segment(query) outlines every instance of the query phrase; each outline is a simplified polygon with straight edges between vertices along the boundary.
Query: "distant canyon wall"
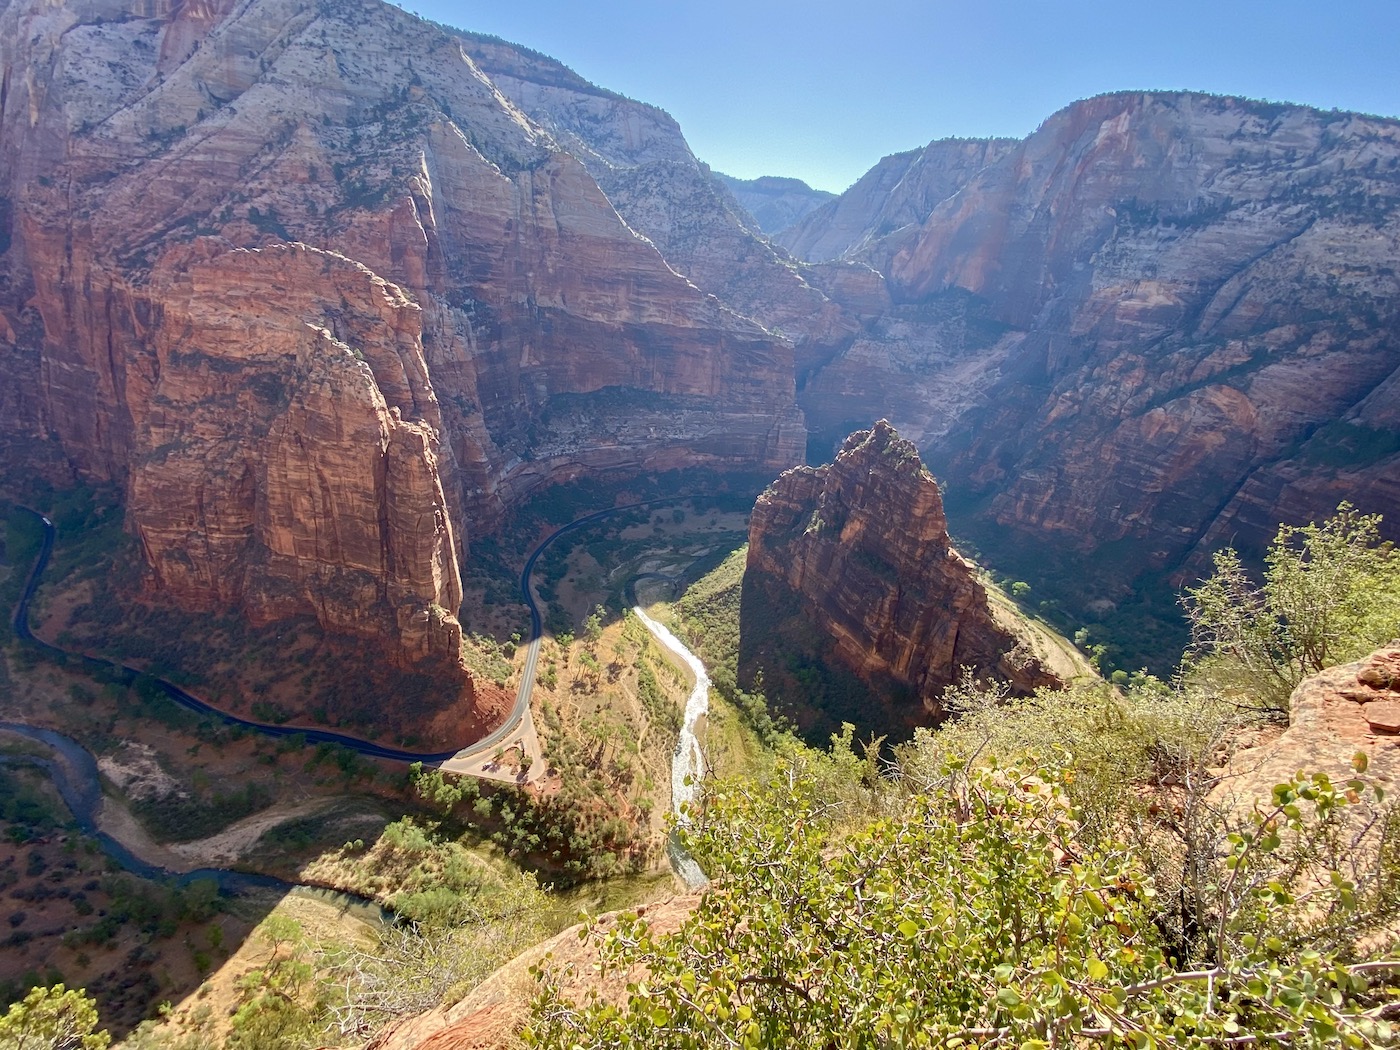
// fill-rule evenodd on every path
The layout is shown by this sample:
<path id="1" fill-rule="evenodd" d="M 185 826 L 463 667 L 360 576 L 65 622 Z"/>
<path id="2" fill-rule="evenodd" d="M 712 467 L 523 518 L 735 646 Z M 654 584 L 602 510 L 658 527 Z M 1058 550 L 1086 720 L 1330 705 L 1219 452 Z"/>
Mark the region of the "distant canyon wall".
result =
<path id="1" fill-rule="evenodd" d="M 1111 603 L 1138 570 L 1154 570 L 1187 582 L 1208 565 L 1208 551 L 1231 541 L 1258 550 L 1279 524 L 1324 517 L 1344 498 L 1386 515 L 1393 535 L 1400 525 L 1400 121 L 1189 93 L 1122 93 L 1078 102 L 1053 115 L 1024 142 L 950 140 L 884 160 L 846 193 L 774 238 L 811 262 L 811 281 L 844 266 L 856 295 L 827 284 L 832 298 L 863 318 L 859 336 L 804 384 L 799 399 L 824 449 L 854 426 L 884 414 L 918 444 L 965 517 L 1002 530 L 1027 551 L 1069 550 L 1111 566 L 1100 597 Z"/>
<path id="2" fill-rule="evenodd" d="M 1400 218 L 1400 124 L 1393 120 L 1185 93 L 1122 93 L 1071 104 L 1025 140 L 947 140 L 883 160 L 853 187 L 771 237 L 688 148 L 674 120 L 657 108 L 610 93 L 529 49 L 433 25 L 375 0 L 150 3 L 145 0 L 11 1 L 0 8 L 0 450 L 42 447 L 48 467 L 120 486 L 156 592 L 187 608 L 240 608 L 255 621 L 308 612 L 332 629 L 382 639 L 400 664 L 454 648 L 460 572 L 472 540 L 535 490 L 577 476 L 698 466 L 779 472 L 804 458 L 828 459 L 848 432 L 887 416 L 922 452 L 963 520 L 1003 531 L 1032 558 L 1065 552 L 1105 568 L 1098 601 L 1117 602 L 1140 570 L 1187 578 L 1216 544 L 1261 544 L 1278 521 L 1324 516 L 1343 496 L 1400 524 Z"/>

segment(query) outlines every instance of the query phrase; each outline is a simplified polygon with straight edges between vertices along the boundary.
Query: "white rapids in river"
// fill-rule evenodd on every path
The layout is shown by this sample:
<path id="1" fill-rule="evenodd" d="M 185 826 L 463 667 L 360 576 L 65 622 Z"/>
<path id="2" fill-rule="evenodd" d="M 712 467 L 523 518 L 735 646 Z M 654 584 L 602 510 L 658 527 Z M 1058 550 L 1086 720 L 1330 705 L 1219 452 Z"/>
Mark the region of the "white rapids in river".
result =
<path id="1" fill-rule="evenodd" d="M 638 605 L 632 610 L 661 644 L 685 663 L 695 676 L 695 685 L 686 703 L 684 719 L 672 764 L 672 808 L 680 820 L 686 819 L 681 813 L 682 805 L 693 801 L 705 771 L 703 756 L 694 732 L 698 719 L 707 713 L 710 682 L 703 663 L 665 626 L 647 615 Z M 689 888 L 697 889 L 709 881 L 692 856 L 684 851 L 673 832 L 668 849 L 673 869 Z"/>

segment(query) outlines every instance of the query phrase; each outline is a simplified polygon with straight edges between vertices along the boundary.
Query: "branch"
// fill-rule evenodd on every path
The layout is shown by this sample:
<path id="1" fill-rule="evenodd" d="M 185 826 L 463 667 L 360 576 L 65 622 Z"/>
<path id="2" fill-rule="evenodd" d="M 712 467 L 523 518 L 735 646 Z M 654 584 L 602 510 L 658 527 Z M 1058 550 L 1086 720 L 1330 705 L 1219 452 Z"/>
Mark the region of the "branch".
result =
<path id="1" fill-rule="evenodd" d="M 1390 959 L 1386 960 L 1377 960 L 1369 962 L 1351 965 L 1347 967 L 1347 972 L 1353 974 L 1391 970 L 1400 970 L 1400 959 Z"/>
<path id="2" fill-rule="evenodd" d="M 1210 981 L 1224 973 L 1223 968 L 1218 967 L 1207 970 L 1181 972 L 1150 981 L 1125 986 L 1120 989 L 1124 994 L 1131 995 L 1177 984 L 1195 981 Z"/>
<path id="3" fill-rule="evenodd" d="M 735 985 L 763 985 L 780 988 L 797 994 L 810 1003 L 814 1001 L 808 991 L 780 977 L 774 976 L 755 975 L 737 979 Z"/>

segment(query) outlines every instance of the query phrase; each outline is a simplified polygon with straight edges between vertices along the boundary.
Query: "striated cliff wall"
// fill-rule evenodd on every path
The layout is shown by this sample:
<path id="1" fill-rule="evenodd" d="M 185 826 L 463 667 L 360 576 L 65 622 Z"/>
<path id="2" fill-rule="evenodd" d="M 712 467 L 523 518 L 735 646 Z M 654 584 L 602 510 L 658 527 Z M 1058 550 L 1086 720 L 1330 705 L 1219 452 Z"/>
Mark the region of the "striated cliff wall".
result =
<path id="1" fill-rule="evenodd" d="M 1009 529 L 1008 545 L 1104 569 L 1074 611 L 1111 608 L 1130 594 L 1135 572 L 1187 579 L 1215 544 L 1263 542 L 1279 521 L 1323 516 L 1344 496 L 1400 522 L 1400 426 L 1393 408 L 1400 366 L 1400 122 L 1180 92 L 1113 94 L 1067 106 L 1023 142 L 949 140 L 885 159 L 843 196 L 816 209 L 777 238 L 806 264 L 764 237 L 692 152 L 667 114 L 591 85 L 554 61 L 515 46 L 430 25 L 374 0 L 169 3 L 15 0 L 0 9 L 0 451 L 28 457 L 45 442 L 44 467 L 125 487 L 156 590 L 185 605 L 240 604 L 257 620 L 299 606 L 340 630 L 357 617 L 320 597 L 330 582 L 380 604 L 359 629 L 391 621 L 397 661 L 435 648 L 421 632 L 423 609 L 446 608 L 473 535 L 553 480 L 694 465 L 782 470 L 803 458 L 810 422 L 823 455 L 854 428 L 886 416 L 931 459 L 970 525 Z M 337 435 L 314 466 L 296 467 L 284 441 L 293 404 Z M 320 517 L 354 505 L 355 536 L 328 537 Z M 276 506 L 319 474 L 320 508 Z M 356 366 L 335 382 L 311 378 L 345 354 Z M 431 540 L 408 540 L 407 521 L 434 522 Z"/>
<path id="2" fill-rule="evenodd" d="M 462 33 L 463 47 L 500 90 L 584 164 L 628 225 L 655 245 L 679 274 L 792 346 L 799 379 L 848 345 L 858 330 L 858 319 L 823 292 L 781 249 L 775 247 L 686 143 L 676 122 L 662 110 L 593 86 L 553 60 L 491 38 Z"/>
<path id="3" fill-rule="evenodd" d="M 967 163 L 918 201 L 901 158 L 889 158 L 844 196 L 783 235 L 790 247 L 873 267 L 891 300 L 844 352 L 807 382 L 801 397 L 812 428 L 829 441 L 882 414 L 915 442 L 984 531 L 1009 530 L 1006 546 L 1078 557 L 1065 578 L 1101 577 L 1076 600 L 1104 609 L 1129 596 L 1134 575 L 1145 570 L 1179 582 L 1208 567 L 1207 550 L 1226 542 L 1260 548 L 1280 522 L 1321 518 L 1348 496 L 1400 525 L 1400 432 L 1392 408 L 1400 356 L 1400 121 L 1188 93 L 1123 93 L 1077 102 L 1051 117 L 1022 143 L 992 145 L 979 157 L 968 145 L 938 144 Z"/>
<path id="4" fill-rule="evenodd" d="M 971 566 L 952 549 L 937 483 L 923 467 L 915 447 L 882 420 L 872 429 L 851 434 L 832 463 L 819 468 L 799 467 L 784 473 L 758 500 L 751 520 L 745 584 L 746 611 L 780 603 L 784 592 L 795 596 L 804 631 L 819 638 L 822 654 L 842 664 L 870 685 L 894 724 L 932 721 L 939 713 L 938 699 L 945 687 L 961 677 L 964 669 L 1008 682 L 1021 693 L 1062 682 L 1034 655 L 1031 641 L 994 612 Z M 751 589 L 762 597 L 750 602 Z M 756 629 L 746 620 L 745 633 Z"/>
<path id="5" fill-rule="evenodd" d="M 885 157 L 840 196 L 811 211 L 793 225 L 776 233 L 773 239 L 798 258 L 814 263 L 859 257 L 883 271 L 888 263 L 880 246 L 891 234 L 924 225 L 934 208 L 958 192 L 975 175 L 1012 152 L 1019 143 L 1009 139 L 947 139 L 935 141 L 922 148 Z"/>
<path id="6" fill-rule="evenodd" d="M 456 651 L 460 569 L 472 536 L 538 487 L 585 473 L 699 465 L 784 468 L 802 458 L 806 432 L 795 398 L 792 346 L 703 293 L 621 218 L 586 166 L 498 89 L 451 34 L 374 0 L 329 4 L 292 0 L 166 4 L 124 0 L 16 1 L 0 9 L 0 134 L 0 389 L 15 408 L 0 421 L 3 443 L 49 439 L 77 476 L 121 485 L 155 598 L 189 608 L 240 607 L 256 623 L 309 611 L 328 629 L 379 640 L 401 666 Z"/>

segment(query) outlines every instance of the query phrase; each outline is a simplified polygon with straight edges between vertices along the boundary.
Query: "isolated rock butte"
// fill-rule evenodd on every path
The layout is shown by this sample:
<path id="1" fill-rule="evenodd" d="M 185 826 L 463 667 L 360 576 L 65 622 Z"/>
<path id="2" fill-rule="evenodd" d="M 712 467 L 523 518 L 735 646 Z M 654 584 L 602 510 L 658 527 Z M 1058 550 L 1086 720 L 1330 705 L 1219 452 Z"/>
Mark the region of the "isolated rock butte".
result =
<path id="1" fill-rule="evenodd" d="M 1209 567 L 1207 552 L 1227 542 L 1260 550 L 1280 523 L 1321 519 L 1345 496 L 1400 527 L 1400 430 L 1395 397 L 1400 369 L 1400 121 L 1199 94 L 1132 92 L 1074 102 L 1021 142 L 934 142 L 921 151 L 886 159 L 838 200 L 815 211 L 777 239 L 804 258 L 867 265 L 879 274 L 891 304 L 804 386 L 800 399 L 814 434 L 832 442 L 879 414 L 892 420 L 982 523 L 1014 532 L 1009 543 L 1033 550 L 1078 550 L 1092 572 L 1096 551 L 1115 543 L 1114 564 L 1184 574 Z M 1122 573 L 1105 596 L 1127 595 L 1129 582 Z M 875 301 L 868 288 L 857 286 L 864 311 Z M 850 306 L 840 288 L 824 286 L 831 299 Z"/>
<path id="2" fill-rule="evenodd" d="M 328 629 L 378 641 L 400 666 L 456 651 L 460 571 L 470 537 L 539 487 L 585 473 L 695 466 L 783 469 L 802 458 L 806 433 L 795 399 L 791 346 L 697 289 L 622 220 L 586 168 L 501 93 L 463 51 L 461 38 L 376 1 L 143 4 L 135 0 L 15 1 L 0 8 L 0 138 L 0 391 L 0 449 L 27 440 L 55 443 L 76 476 L 122 487 L 157 599 L 192 609 L 238 607 L 254 622 L 310 612 Z"/>
<path id="3" fill-rule="evenodd" d="M 1064 684 L 1033 656 L 1026 641 L 996 619 L 971 566 L 951 546 L 938 485 L 922 465 L 915 447 L 882 420 L 871 429 L 851 434 L 831 464 L 818 468 L 798 467 L 784 473 L 758 500 L 751 519 L 745 587 L 755 573 L 797 594 L 815 632 L 829 642 L 831 654 L 878 691 L 894 683 L 911 691 L 924 708 L 914 716 L 925 723 L 938 715 L 942 689 L 961 678 L 963 670 L 1005 681 L 1020 692 Z"/>

